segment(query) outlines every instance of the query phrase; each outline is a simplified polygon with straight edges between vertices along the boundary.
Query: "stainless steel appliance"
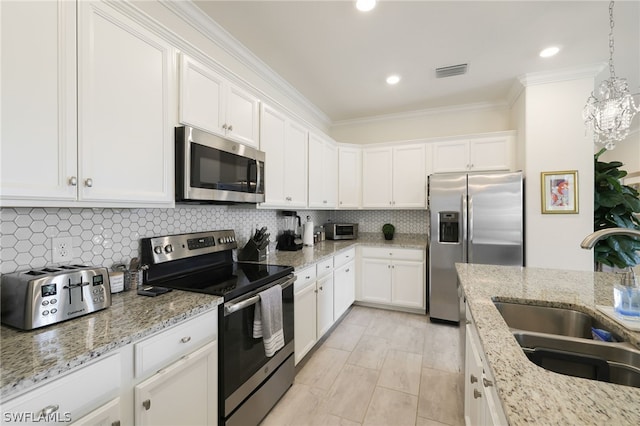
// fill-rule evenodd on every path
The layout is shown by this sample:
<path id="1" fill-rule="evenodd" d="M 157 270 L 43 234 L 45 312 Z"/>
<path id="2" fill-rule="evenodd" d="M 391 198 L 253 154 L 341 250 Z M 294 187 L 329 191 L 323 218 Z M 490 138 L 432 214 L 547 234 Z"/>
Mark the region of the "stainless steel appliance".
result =
<path id="1" fill-rule="evenodd" d="M 455 174 L 429 175 L 429 186 L 430 234 L 428 262 L 429 312 L 431 319 L 459 322 L 460 310 L 456 271 L 454 265 L 457 262 L 504 265 L 524 265 L 523 177 L 521 171 L 504 173 Z"/>
<path id="2" fill-rule="evenodd" d="M 332 240 L 352 240 L 357 239 L 358 235 L 358 224 L 354 223 L 326 223 L 324 227 L 327 239 Z"/>
<path id="3" fill-rule="evenodd" d="M 175 182 L 176 202 L 221 203 L 257 203 L 265 201 L 264 188 L 265 153 L 255 149 L 194 128 L 182 126 L 175 129 L 175 161 L 176 165 Z"/>
<path id="4" fill-rule="evenodd" d="M 234 425 L 257 425 L 293 383 L 294 373 L 294 311 L 293 284 L 295 277 L 292 267 L 266 264 L 233 262 L 233 251 L 237 246 L 234 230 L 222 230 L 141 239 L 141 261 L 148 268 L 144 273 L 144 284 L 154 285 L 193 292 L 217 295 L 224 298 L 224 305 L 219 307 L 218 329 L 219 349 L 219 424 Z M 252 327 L 255 306 L 259 301 L 258 293 L 275 285 L 282 286 L 283 326 L 285 345 L 270 358 L 266 357 L 262 339 L 253 338 Z"/>
<path id="5" fill-rule="evenodd" d="M 111 306 L 111 294 L 109 277 L 107 269 L 100 267 L 91 267 L 83 265 L 64 265 L 16 272 L 3 275 L 0 288 L 1 302 L 1 315 L 2 323 L 24 330 L 29 330 L 57 323 L 104 309 Z"/>

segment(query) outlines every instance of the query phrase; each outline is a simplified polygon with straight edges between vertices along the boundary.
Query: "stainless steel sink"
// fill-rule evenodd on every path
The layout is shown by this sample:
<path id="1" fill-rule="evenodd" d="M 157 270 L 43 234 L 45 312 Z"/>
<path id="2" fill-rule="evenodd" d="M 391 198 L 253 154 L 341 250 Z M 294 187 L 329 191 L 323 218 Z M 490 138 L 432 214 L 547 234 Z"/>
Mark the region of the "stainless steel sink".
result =
<path id="1" fill-rule="evenodd" d="M 616 342 L 593 341 L 591 327 L 598 328 L 610 331 L 606 324 L 587 314 L 575 310 L 534 305 L 493 301 L 496 307 L 511 330 L 516 340 L 531 361 L 548 370 L 563 374 L 635 387 L 640 387 L 640 351 L 627 342 L 623 342 L 621 337 L 612 333 Z"/>
<path id="2" fill-rule="evenodd" d="M 611 343 L 571 337 L 521 331 L 513 331 L 514 336 L 528 358 L 536 364 L 548 370 L 563 374 L 635 387 L 640 387 L 640 351 L 627 343 Z"/>
<path id="3" fill-rule="evenodd" d="M 516 303 L 502 302 L 494 302 L 496 307 L 503 317 L 508 326 L 513 329 L 544 333 L 588 339 L 592 339 L 592 327 L 611 331 L 608 327 L 588 314 L 574 310 L 568 309 Z M 618 341 L 622 340 L 620 337 L 614 334 L 614 339 Z"/>

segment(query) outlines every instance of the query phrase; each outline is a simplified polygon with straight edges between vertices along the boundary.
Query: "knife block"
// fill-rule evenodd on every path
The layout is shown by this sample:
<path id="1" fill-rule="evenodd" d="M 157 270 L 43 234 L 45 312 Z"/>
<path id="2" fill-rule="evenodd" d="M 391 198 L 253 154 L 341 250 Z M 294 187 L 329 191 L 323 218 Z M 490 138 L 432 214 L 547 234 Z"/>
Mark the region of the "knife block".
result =
<path id="1" fill-rule="evenodd" d="M 266 260 L 266 248 L 261 250 L 258 248 L 253 240 L 249 240 L 243 248 L 239 250 L 237 256 L 239 261 L 255 261 L 257 262 Z"/>

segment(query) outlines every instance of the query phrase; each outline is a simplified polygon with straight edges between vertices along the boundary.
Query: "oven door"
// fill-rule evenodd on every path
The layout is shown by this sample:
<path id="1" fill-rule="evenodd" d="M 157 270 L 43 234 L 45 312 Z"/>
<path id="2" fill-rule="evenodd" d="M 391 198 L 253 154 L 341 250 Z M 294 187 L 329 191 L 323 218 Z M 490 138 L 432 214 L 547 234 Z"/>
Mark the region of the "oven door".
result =
<path id="1" fill-rule="evenodd" d="M 293 381 L 294 370 L 293 363 L 294 310 L 293 283 L 296 277 L 292 274 L 275 283 L 270 284 L 249 295 L 242 296 L 225 303 L 224 308 L 219 310 L 220 338 L 221 343 L 219 351 L 220 391 L 220 410 L 221 424 L 238 424 L 258 422 L 265 416 Z M 285 346 L 270 358 L 266 357 L 262 338 L 253 338 L 253 324 L 255 307 L 259 300 L 257 293 L 277 283 L 282 286 L 283 326 Z M 262 392 L 258 388 L 265 388 Z"/>

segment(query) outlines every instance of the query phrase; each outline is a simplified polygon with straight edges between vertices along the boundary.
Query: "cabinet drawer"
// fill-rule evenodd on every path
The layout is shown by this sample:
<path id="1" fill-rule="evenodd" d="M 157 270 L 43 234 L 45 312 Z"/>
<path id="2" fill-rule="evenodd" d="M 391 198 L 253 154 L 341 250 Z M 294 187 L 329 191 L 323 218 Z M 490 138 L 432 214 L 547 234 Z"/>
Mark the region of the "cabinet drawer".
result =
<path id="1" fill-rule="evenodd" d="M 316 266 L 314 265 L 309 267 L 308 267 L 297 272 L 295 274 L 297 278 L 294 284 L 294 292 L 297 293 L 301 291 L 309 285 L 315 282 L 316 278 Z"/>
<path id="2" fill-rule="evenodd" d="M 30 413 L 36 417 L 26 421 L 33 420 L 42 415 L 54 417 L 61 421 L 69 421 L 79 418 L 116 395 L 121 385 L 121 354 L 118 352 L 104 359 L 83 368 L 79 368 L 67 375 L 35 389 L 22 396 L 3 404 L 3 421 L 9 420 L 10 416 Z M 53 424 L 44 421 L 43 424 Z"/>
<path id="3" fill-rule="evenodd" d="M 339 253 L 334 256 L 334 264 L 336 268 L 345 264 L 350 261 L 354 260 L 355 258 L 355 248 L 352 248 L 345 251 Z"/>
<path id="4" fill-rule="evenodd" d="M 330 258 L 319 262 L 316 264 L 317 276 L 319 278 L 330 273 L 333 269 L 333 264 L 334 260 L 332 256 Z"/>
<path id="5" fill-rule="evenodd" d="M 135 378 L 140 377 L 165 366 L 174 360 L 196 349 L 204 343 L 216 339 L 218 330 L 217 309 L 211 311 L 173 327 L 134 345 L 135 361 Z"/>
<path id="6" fill-rule="evenodd" d="M 378 258 L 394 260 L 394 259 L 401 260 L 409 260 L 424 261 L 424 250 L 414 249 L 389 248 L 377 247 L 364 247 L 362 250 L 362 257 L 373 258 Z"/>

